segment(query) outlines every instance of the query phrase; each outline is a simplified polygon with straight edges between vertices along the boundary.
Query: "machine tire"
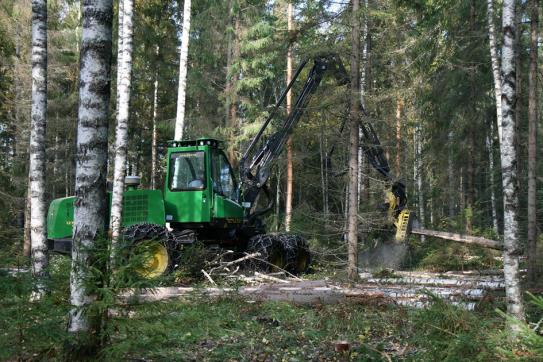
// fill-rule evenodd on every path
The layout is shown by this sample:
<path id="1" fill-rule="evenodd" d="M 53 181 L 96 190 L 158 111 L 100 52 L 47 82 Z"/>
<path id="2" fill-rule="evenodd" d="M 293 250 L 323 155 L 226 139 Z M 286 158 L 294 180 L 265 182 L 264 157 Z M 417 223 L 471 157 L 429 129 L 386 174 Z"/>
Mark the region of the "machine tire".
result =
<path id="1" fill-rule="evenodd" d="M 309 268 L 310 258 L 309 250 L 305 241 L 302 237 L 294 234 L 279 233 L 277 234 L 260 234 L 252 237 L 249 241 L 247 249 L 249 253 L 260 252 L 260 257 L 251 261 L 251 268 L 268 272 L 276 270 L 285 270 L 293 274 L 298 274 L 304 272 Z"/>
<path id="2" fill-rule="evenodd" d="M 164 226 L 153 224 L 138 224 L 127 227 L 124 231 L 123 238 L 124 242 L 123 249 L 123 255 L 128 262 L 134 253 L 143 252 L 148 252 L 153 254 L 149 259 L 146 272 L 141 269 L 136 272 L 145 279 L 154 279 L 171 273 L 177 265 L 179 259 L 180 253 L 178 245 L 175 241 L 175 239 Z M 143 249 L 138 250 L 138 248 L 145 248 Z"/>

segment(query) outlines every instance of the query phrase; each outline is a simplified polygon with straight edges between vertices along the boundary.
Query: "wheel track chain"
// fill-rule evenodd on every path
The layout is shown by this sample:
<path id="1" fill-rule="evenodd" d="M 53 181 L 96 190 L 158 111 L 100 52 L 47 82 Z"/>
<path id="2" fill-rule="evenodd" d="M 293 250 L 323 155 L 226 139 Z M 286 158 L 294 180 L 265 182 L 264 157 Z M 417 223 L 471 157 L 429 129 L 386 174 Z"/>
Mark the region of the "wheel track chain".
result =
<path id="1" fill-rule="evenodd" d="M 259 252 L 260 254 L 259 260 L 252 260 L 250 266 L 256 270 L 270 271 L 273 267 L 269 263 L 269 259 L 275 248 L 280 248 L 283 253 L 285 264 L 283 268 L 289 272 L 294 274 L 305 271 L 305 270 L 298 271 L 296 262 L 299 251 L 303 250 L 309 252 L 306 241 L 299 235 L 283 233 L 275 233 L 271 234 L 260 234 L 253 237 L 249 240 L 248 246 L 248 250 L 250 253 Z"/>
<path id="2" fill-rule="evenodd" d="M 132 225 L 124 229 L 123 238 L 123 246 L 128 252 L 132 249 L 134 245 L 145 240 L 158 240 L 165 246 L 168 252 L 169 262 L 168 268 L 166 273 L 173 271 L 178 265 L 181 249 L 183 244 L 192 244 L 197 239 L 193 230 L 186 230 L 170 232 L 165 226 L 147 223 L 143 223 Z"/>

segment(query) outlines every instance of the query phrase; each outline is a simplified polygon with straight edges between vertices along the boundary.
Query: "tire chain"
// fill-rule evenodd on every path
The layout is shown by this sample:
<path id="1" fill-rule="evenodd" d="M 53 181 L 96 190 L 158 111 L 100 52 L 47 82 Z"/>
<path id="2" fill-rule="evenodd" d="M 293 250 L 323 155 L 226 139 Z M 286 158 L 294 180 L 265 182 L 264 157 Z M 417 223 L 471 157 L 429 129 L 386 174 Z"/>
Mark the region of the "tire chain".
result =
<path id="1" fill-rule="evenodd" d="M 193 230 L 174 231 L 170 233 L 165 226 L 147 223 L 143 223 L 132 225 L 124 229 L 123 238 L 125 249 L 130 250 L 134 245 L 134 244 L 144 240 L 157 240 L 163 243 L 168 251 L 168 255 L 171 260 L 168 268 L 170 271 L 176 267 L 178 262 L 182 246 L 185 244 L 190 244 L 196 241 L 196 236 Z"/>
<path id="2" fill-rule="evenodd" d="M 249 240 L 248 247 L 248 252 L 259 252 L 261 255 L 257 258 L 266 261 L 253 260 L 250 264 L 251 268 L 269 271 L 272 267 L 269 263 L 269 257 L 274 247 L 280 247 L 281 250 L 285 258 L 285 270 L 295 274 L 299 272 L 296 268 L 296 261 L 299 249 L 309 252 L 306 241 L 301 236 L 292 234 L 278 233 L 276 234 L 260 234 L 253 237 Z"/>

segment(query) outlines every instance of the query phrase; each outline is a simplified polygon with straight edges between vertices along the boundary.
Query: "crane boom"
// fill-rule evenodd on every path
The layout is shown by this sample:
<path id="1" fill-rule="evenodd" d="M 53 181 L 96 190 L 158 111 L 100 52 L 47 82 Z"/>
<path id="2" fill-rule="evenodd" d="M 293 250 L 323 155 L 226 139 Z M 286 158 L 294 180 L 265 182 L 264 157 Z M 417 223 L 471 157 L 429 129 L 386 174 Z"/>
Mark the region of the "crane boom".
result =
<path id="1" fill-rule="evenodd" d="M 297 68 L 292 79 L 283 92 L 267 118 L 254 138 L 249 145 L 240 161 L 240 181 L 244 202 L 253 203 L 262 189 L 266 192 L 266 183 L 270 175 L 271 167 L 280 155 L 289 136 L 303 114 L 311 96 L 320 84 L 324 73 L 329 72 L 333 74 L 340 85 L 349 84 L 349 77 L 338 56 L 328 54 L 313 57 L 313 65 L 308 74 L 305 83 L 296 100 L 291 111 L 284 120 L 278 122 L 275 132 L 270 135 L 266 135 L 265 131 L 269 128 L 282 103 L 305 67 L 309 63 L 309 59 L 304 60 Z"/>

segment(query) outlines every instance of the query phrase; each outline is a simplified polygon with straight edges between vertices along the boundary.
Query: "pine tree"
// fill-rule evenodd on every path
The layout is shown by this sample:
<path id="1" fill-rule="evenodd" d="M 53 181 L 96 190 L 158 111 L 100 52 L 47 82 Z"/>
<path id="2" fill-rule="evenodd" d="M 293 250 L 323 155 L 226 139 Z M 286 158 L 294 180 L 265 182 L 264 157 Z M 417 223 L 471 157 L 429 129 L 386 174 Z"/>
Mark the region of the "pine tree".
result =
<path id="1" fill-rule="evenodd" d="M 528 137 L 528 207 L 527 211 L 528 221 L 527 246 L 528 268 L 528 280 L 532 283 L 536 282 L 537 278 L 537 212 L 536 202 L 537 198 L 537 177 L 536 170 L 537 140 L 538 114 L 537 85 L 538 51 L 538 46 L 539 6 L 536 0 L 529 1 L 531 22 L 530 41 L 530 55 L 528 83 L 529 90 L 528 109 L 528 120 L 529 124 Z"/>
<path id="2" fill-rule="evenodd" d="M 351 27 L 352 25 L 351 42 L 352 46 L 351 53 L 350 76 L 351 85 L 350 94 L 350 121 L 349 164 L 349 182 L 347 235 L 348 249 L 348 265 L 347 269 L 349 278 L 354 280 L 358 278 L 357 261 L 358 255 L 357 251 L 358 241 L 358 156 L 359 141 L 360 91 L 359 83 L 360 77 L 360 61 L 359 56 L 360 46 L 360 42 L 359 5 L 359 0 L 352 0 Z"/>

